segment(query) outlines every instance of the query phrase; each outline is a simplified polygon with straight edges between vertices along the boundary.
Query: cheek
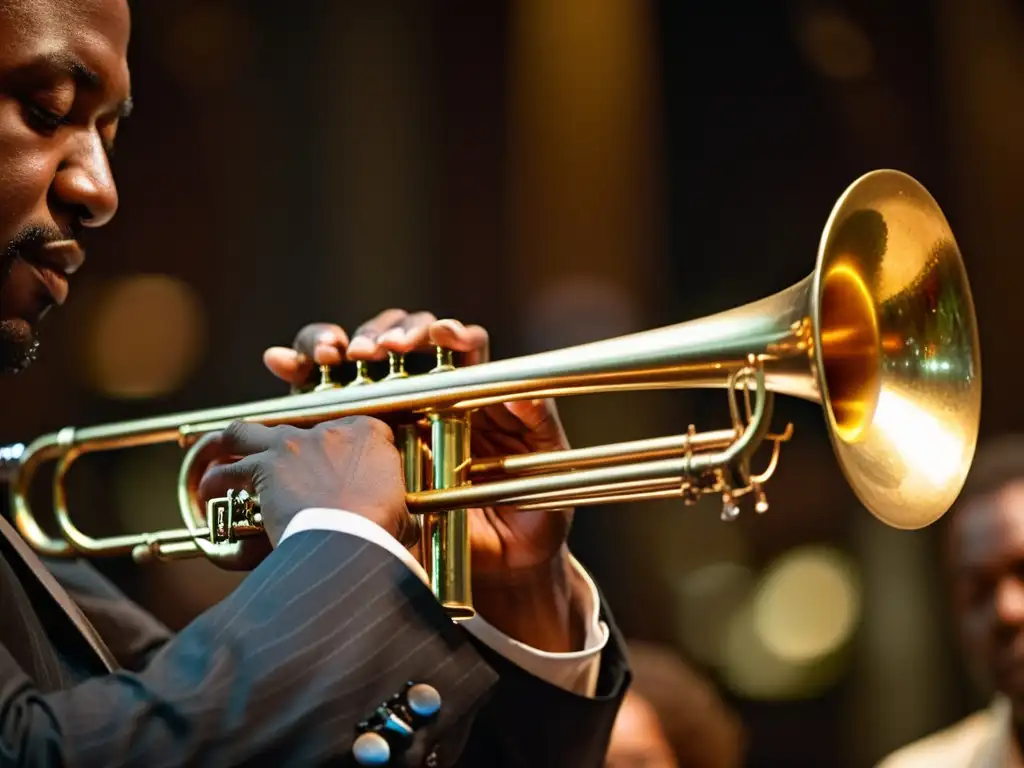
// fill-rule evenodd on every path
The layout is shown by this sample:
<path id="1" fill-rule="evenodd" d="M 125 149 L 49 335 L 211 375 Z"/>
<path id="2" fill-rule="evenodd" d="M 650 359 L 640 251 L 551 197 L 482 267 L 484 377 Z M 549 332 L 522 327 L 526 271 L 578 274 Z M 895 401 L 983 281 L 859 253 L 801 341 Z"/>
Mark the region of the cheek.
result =
<path id="1" fill-rule="evenodd" d="M 0 109 L 0 243 L 6 243 L 26 225 L 35 223 L 48 224 L 52 218 L 48 211 L 48 193 L 58 165 L 58 153 L 53 140 L 37 134 L 24 125 L 17 106 L 5 101 Z"/>

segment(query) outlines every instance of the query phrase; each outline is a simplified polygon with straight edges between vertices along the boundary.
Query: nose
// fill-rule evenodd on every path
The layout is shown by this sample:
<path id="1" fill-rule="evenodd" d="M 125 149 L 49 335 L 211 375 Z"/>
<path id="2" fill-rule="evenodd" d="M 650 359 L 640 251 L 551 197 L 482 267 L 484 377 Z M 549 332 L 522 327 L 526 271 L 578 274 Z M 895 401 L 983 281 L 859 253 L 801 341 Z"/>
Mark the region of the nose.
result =
<path id="1" fill-rule="evenodd" d="M 1024 626 L 1024 582 L 1012 575 L 1004 578 L 998 583 L 996 598 L 996 609 L 999 620 L 1003 625 L 1017 627 Z"/>
<path id="2" fill-rule="evenodd" d="M 58 169 L 53 181 L 52 192 L 62 206 L 76 211 L 76 224 L 89 227 L 102 227 L 111 221 L 118 209 L 118 194 L 107 154 L 98 135 L 76 136 L 76 143 Z"/>

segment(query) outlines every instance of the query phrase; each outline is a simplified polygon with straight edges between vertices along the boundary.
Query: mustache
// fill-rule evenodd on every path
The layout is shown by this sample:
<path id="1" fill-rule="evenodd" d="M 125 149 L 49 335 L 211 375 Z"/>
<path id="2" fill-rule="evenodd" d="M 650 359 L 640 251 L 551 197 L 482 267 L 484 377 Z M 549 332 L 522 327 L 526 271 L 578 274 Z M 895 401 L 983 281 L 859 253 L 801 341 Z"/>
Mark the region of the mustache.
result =
<path id="1" fill-rule="evenodd" d="M 0 253 L 0 282 L 6 280 L 15 261 L 18 257 L 28 260 L 27 255 L 49 243 L 67 240 L 79 240 L 80 228 L 74 227 L 63 228 L 52 225 L 33 225 L 24 228 L 9 241 Z"/>

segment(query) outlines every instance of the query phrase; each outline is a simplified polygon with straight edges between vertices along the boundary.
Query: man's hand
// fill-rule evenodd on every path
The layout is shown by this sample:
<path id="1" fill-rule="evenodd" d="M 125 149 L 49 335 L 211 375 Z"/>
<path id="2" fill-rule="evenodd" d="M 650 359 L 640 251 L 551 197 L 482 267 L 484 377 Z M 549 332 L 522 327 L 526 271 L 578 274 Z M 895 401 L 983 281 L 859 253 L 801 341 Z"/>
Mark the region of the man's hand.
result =
<path id="1" fill-rule="evenodd" d="M 233 422 L 216 440 L 218 453 L 241 458 L 233 463 L 214 466 L 207 470 L 200 482 L 198 496 L 202 502 L 224 495 L 228 489 L 245 489 L 259 496 L 264 527 L 272 543 L 276 546 L 288 523 L 300 510 L 316 507 L 341 509 L 367 517 L 402 542 L 412 529 L 407 512 L 401 464 L 391 429 L 383 421 L 363 416 L 355 416 L 322 423 L 311 429 L 283 426 L 269 427 L 255 423 Z"/>
<path id="2" fill-rule="evenodd" d="M 482 616 L 505 633 L 539 649 L 562 652 L 581 649 L 584 629 L 571 603 L 582 587 L 570 564 L 566 541 L 572 522 L 572 509 L 553 512 L 520 512 L 502 506 L 470 510 L 474 602 Z M 392 308 L 360 326 L 350 338 L 338 325 L 319 323 L 306 326 L 297 334 L 292 348 L 276 347 L 267 350 L 263 358 L 268 368 L 278 377 L 297 387 L 307 382 L 314 365 L 339 365 L 345 360 L 380 360 L 389 352 L 404 354 L 438 345 L 464 354 L 465 365 L 487 361 L 489 336 L 484 328 L 449 319 L 438 320 L 429 312 L 410 313 Z M 474 413 L 471 435 L 471 453 L 477 458 L 563 449 L 568 445 L 553 400 L 533 400 L 494 405 Z"/>

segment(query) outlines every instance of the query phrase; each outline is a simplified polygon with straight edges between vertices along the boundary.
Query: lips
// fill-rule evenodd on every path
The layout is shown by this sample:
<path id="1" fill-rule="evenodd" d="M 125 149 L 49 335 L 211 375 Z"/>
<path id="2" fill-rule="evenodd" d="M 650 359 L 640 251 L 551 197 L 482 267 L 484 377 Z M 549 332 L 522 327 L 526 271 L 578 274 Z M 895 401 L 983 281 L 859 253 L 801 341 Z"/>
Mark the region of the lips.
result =
<path id="1" fill-rule="evenodd" d="M 85 259 L 84 251 L 77 241 L 70 239 L 47 242 L 36 249 L 30 256 L 31 261 L 47 266 L 57 272 L 66 275 L 71 275 L 81 267 Z"/>
<path id="2" fill-rule="evenodd" d="M 74 239 L 47 242 L 26 255 L 26 260 L 49 293 L 54 303 L 62 306 L 67 298 L 69 291 L 68 277 L 79 269 L 84 262 L 85 253 Z"/>
<path id="3" fill-rule="evenodd" d="M 53 302 L 59 306 L 64 304 L 67 298 L 69 291 L 69 284 L 66 276 L 57 272 L 52 268 L 46 265 L 29 264 L 47 290 L 52 298 Z"/>

